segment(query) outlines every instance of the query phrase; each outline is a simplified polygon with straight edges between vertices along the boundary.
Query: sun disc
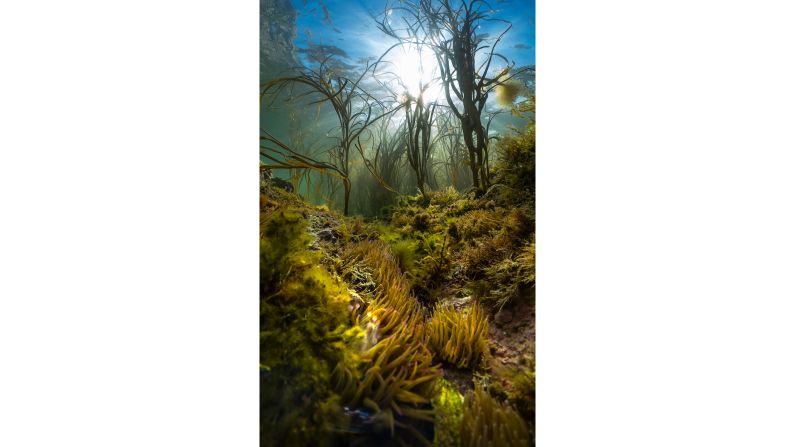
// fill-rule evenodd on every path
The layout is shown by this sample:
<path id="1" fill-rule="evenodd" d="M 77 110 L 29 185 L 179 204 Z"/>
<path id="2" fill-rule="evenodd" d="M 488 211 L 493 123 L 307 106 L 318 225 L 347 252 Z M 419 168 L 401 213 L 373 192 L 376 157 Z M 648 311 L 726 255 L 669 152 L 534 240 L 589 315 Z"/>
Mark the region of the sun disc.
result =
<path id="1" fill-rule="evenodd" d="M 409 46 L 402 46 L 396 49 L 396 55 L 393 59 L 394 70 L 408 94 L 415 98 L 421 97 L 427 102 L 435 101 L 442 95 L 442 88 L 439 82 L 437 61 L 432 51 L 426 48 L 418 48 L 414 45 Z"/>

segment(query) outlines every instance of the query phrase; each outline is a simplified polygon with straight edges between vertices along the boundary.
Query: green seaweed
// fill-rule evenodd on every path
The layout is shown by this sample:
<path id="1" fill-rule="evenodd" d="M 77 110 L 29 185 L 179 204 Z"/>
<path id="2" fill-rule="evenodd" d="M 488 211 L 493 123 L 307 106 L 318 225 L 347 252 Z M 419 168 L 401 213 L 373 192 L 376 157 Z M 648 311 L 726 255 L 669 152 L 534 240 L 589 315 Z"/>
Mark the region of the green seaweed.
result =
<path id="1" fill-rule="evenodd" d="M 433 397 L 432 402 L 436 415 L 434 442 L 434 447 L 461 447 L 460 428 L 463 412 L 464 398 L 452 384 L 444 378 L 440 378 L 437 383 L 437 394 Z"/>
<path id="2" fill-rule="evenodd" d="M 508 256 L 500 261 L 490 264 L 483 269 L 485 283 L 489 285 L 488 290 L 482 290 L 480 296 L 483 301 L 491 303 L 495 309 L 499 311 L 507 304 L 523 294 L 523 288 L 531 287 L 535 282 L 535 243 L 534 241 L 522 247 L 518 254 Z"/>
<path id="3" fill-rule="evenodd" d="M 511 136 L 501 138 L 496 148 L 497 156 L 497 161 L 494 167 L 496 195 L 502 202 L 513 204 L 521 204 L 533 201 L 535 189 L 535 123 L 530 123 L 524 131 Z"/>
<path id="4" fill-rule="evenodd" d="M 306 232 L 306 221 L 299 213 L 281 210 L 269 215 L 265 220 L 260 256 L 260 356 L 261 444 L 290 446 L 315 445 L 336 445 L 336 428 L 348 424 L 341 406 L 341 400 L 332 383 L 332 374 L 339 363 L 355 369 L 358 362 L 355 348 L 363 336 L 361 329 L 350 324 L 347 307 L 350 297 L 345 288 L 319 265 L 319 254 L 308 249 L 311 238 Z"/>

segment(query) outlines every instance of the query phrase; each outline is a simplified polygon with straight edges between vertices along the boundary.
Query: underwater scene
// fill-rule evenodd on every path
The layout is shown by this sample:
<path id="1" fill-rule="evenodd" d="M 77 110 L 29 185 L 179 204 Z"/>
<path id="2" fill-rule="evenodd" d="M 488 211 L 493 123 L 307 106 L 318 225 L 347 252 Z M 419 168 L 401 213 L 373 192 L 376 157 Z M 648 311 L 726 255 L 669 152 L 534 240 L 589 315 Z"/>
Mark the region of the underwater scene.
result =
<path id="1" fill-rule="evenodd" d="M 532 446 L 535 440 L 535 1 L 419 0 L 260 0 L 260 444 L 266 446 Z"/>

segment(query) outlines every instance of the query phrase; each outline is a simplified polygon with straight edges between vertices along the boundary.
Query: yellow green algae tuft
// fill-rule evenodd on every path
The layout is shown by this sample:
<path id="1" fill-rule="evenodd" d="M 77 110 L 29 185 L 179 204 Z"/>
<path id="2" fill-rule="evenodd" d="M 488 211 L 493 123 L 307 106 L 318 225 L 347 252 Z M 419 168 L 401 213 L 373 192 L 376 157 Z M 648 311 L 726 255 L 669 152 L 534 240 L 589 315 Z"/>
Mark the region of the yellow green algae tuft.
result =
<path id="1" fill-rule="evenodd" d="M 436 413 L 434 444 L 435 447 L 461 447 L 460 430 L 460 426 L 463 414 L 464 397 L 458 391 L 447 379 L 440 378 L 437 383 L 437 392 L 432 400 L 432 404 Z"/>

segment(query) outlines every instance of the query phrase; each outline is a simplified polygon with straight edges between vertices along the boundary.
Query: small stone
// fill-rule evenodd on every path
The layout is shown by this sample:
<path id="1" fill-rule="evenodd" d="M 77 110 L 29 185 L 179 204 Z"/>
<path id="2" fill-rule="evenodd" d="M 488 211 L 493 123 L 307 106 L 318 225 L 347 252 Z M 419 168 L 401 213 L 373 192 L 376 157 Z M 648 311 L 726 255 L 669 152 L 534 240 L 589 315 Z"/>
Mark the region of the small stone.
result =
<path id="1" fill-rule="evenodd" d="M 329 228 L 327 228 L 320 230 L 317 234 L 318 238 L 319 238 L 324 241 L 333 242 L 337 240 L 338 236 L 333 230 Z"/>

